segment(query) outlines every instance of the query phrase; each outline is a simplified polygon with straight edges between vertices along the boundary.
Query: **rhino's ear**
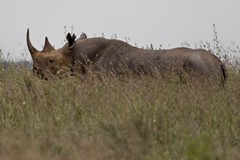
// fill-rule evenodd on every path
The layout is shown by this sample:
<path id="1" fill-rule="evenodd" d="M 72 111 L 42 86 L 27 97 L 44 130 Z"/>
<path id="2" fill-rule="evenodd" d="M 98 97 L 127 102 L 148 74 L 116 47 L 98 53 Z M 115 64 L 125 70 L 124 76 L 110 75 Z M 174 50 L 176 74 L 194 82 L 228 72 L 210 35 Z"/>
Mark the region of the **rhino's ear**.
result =
<path id="1" fill-rule="evenodd" d="M 55 50 L 53 46 L 52 46 L 48 40 L 47 36 L 46 38 L 45 36 L 45 42 L 44 47 L 42 52 L 47 53 L 45 52 L 50 52 L 54 50 Z"/>
<path id="2" fill-rule="evenodd" d="M 74 43 L 76 38 L 75 34 L 72 35 L 72 37 L 70 33 L 68 33 L 66 37 L 66 38 L 68 42 L 69 47 L 73 47 L 72 46 Z"/>

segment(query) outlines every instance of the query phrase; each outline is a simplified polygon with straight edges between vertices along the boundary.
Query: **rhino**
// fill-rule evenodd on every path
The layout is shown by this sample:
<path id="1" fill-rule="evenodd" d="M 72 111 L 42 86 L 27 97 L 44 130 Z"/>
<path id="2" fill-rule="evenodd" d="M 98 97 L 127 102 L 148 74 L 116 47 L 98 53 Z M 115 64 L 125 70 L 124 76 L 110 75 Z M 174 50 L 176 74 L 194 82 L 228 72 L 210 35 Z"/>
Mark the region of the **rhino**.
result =
<path id="1" fill-rule="evenodd" d="M 226 67 L 222 61 L 216 56 L 207 50 L 186 48 L 182 47 L 178 48 L 159 50 L 149 50 L 135 47 L 125 42 L 115 39 L 95 38 L 87 38 L 86 34 L 82 34 L 77 40 L 76 36 L 69 33 L 66 35 L 67 43 L 62 48 L 56 49 L 51 45 L 47 37 L 45 39 L 45 43 L 42 51 L 37 50 L 31 43 L 29 35 L 29 28 L 27 31 L 27 45 L 33 61 L 33 73 L 43 79 L 47 80 L 50 75 L 56 75 L 62 70 L 69 72 L 73 75 L 85 75 L 90 71 L 101 74 L 102 73 L 110 73 L 116 75 L 124 75 L 128 74 L 137 75 L 147 75 L 164 78 L 171 74 L 180 77 L 184 75 L 191 79 L 206 79 L 211 82 L 224 84 L 227 79 L 227 72 Z"/>

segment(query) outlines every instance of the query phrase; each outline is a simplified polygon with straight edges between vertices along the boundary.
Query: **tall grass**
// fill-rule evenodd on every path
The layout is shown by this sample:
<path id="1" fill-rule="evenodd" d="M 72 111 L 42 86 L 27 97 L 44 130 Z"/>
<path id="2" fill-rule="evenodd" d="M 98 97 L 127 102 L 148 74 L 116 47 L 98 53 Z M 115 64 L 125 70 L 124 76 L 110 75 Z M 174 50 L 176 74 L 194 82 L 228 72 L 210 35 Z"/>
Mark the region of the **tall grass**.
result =
<path id="1" fill-rule="evenodd" d="M 82 79 L 71 77 L 49 81 L 43 81 L 32 75 L 31 71 L 24 69 L 20 70 L 0 70 L 0 159 L 65 159 L 146 159 L 220 159 L 240 159 L 240 108 L 240 76 L 232 73 L 229 74 L 229 81 L 225 87 L 190 86 L 179 83 L 170 83 L 166 80 L 159 80 L 146 77 L 139 79 L 129 79 L 125 81 L 112 77 L 104 77 L 100 80 L 94 77 Z"/>

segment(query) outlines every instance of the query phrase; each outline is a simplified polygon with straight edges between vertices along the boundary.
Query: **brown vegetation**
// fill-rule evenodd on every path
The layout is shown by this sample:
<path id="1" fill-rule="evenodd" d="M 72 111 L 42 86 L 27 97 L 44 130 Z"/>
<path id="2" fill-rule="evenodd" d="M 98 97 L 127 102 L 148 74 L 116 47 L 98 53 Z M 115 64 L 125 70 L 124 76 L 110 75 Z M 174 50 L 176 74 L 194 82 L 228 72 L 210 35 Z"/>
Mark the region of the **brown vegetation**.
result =
<path id="1" fill-rule="evenodd" d="M 119 78 L 109 77 L 96 78 L 92 75 L 81 79 L 74 77 L 44 81 L 32 75 L 31 71 L 24 69 L 19 70 L 0 70 L 0 160 L 18 159 L 22 160 L 31 159 L 54 159 L 58 160 L 77 159 L 112 159 L 190 159 L 208 159 L 231 160 L 240 158 L 240 107 L 240 76 L 230 72 L 228 82 L 224 88 L 213 86 L 191 86 L 180 83 L 177 78 L 174 83 L 158 80 L 144 76 L 139 79 L 130 78 L 123 82 Z"/>

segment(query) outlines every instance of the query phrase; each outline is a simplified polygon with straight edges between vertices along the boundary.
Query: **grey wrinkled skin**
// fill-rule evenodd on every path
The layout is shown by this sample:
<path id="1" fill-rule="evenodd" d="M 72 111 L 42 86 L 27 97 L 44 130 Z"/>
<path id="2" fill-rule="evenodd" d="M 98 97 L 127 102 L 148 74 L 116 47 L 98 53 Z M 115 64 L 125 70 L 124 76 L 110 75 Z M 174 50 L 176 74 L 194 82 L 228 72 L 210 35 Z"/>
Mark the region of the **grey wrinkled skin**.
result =
<path id="1" fill-rule="evenodd" d="M 32 46 L 29 36 L 29 29 L 27 35 L 27 42 L 29 50 L 32 56 L 33 62 L 34 72 L 36 72 L 39 77 L 47 79 L 50 74 L 56 74 L 61 68 L 68 68 L 75 74 L 86 74 L 90 70 L 99 73 L 112 73 L 116 75 L 128 74 L 130 73 L 134 75 L 148 75 L 162 77 L 166 77 L 169 73 L 181 77 L 185 75 L 191 79 L 206 79 L 213 82 L 225 84 L 227 78 L 226 67 L 217 57 L 208 51 L 201 49 L 179 48 L 164 50 L 148 50 L 134 47 L 122 41 L 102 38 L 87 38 L 86 34 L 82 34 L 77 40 L 75 35 L 68 34 L 67 37 L 68 42 L 60 49 L 54 49 L 46 37 L 43 51 L 39 51 Z M 49 73 L 45 73 L 47 70 Z"/>

